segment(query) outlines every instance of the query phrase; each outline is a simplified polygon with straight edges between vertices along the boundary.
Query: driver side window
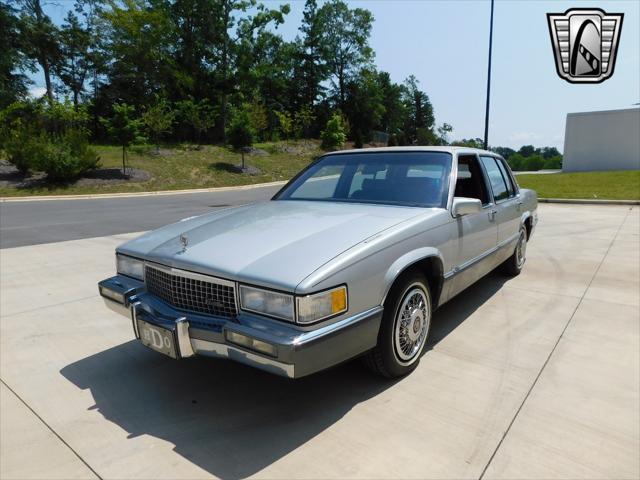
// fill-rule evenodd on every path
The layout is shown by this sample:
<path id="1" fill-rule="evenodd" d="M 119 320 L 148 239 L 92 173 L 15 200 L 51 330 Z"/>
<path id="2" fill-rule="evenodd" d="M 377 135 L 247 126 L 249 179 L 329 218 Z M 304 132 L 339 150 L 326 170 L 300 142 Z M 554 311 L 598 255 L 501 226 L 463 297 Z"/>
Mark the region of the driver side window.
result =
<path id="1" fill-rule="evenodd" d="M 455 197 L 463 197 L 479 199 L 483 205 L 488 205 L 490 201 L 483 174 L 476 155 L 462 155 L 458 157 L 458 174 L 456 182 Z"/>

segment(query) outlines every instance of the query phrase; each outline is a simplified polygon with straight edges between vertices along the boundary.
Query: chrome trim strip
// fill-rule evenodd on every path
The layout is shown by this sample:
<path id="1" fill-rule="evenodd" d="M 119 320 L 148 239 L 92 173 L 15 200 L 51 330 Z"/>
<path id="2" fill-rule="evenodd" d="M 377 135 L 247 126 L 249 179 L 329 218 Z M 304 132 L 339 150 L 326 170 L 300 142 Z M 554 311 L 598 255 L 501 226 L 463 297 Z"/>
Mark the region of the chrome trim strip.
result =
<path id="1" fill-rule="evenodd" d="M 292 345 L 303 345 L 309 342 L 314 341 L 324 336 L 329 335 L 335 331 L 345 328 L 364 320 L 378 313 L 382 312 L 383 308 L 382 306 L 376 306 L 376 307 L 347 318 L 328 325 L 324 327 L 304 333 L 295 338 Z"/>
<path id="2" fill-rule="evenodd" d="M 265 370 L 272 373 L 283 375 L 289 378 L 295 378 L 295 366 L 292 364 L 286 364 L 275 360 L 260 356 L 233 346 L 192 338 L 191 342 L 196 353 L 203 355 L 219 358 L 229 359 Z"/>
<path id="3" fill-rule="evenodd" d="M 471 267 L 475 264 L 481 261 L 505 247 L 515 240 L 519 237 L 519 232 L 511 237 L 503 241 L 495 247 L 468 261 L 463 264 L 454 268 L 448 272 L 443 275 L 444 279 L 448 279 L 454 276 Z"/>
<path id="4" fill-rule="evenodd" d="M 235 288 L 235 282 L 217 277 L 208 275 L 205 275 L 176 268 L 163 265 L 152 262 L 146 261 L 144 266 L 149 266 L 151 267 L 169 274 L 183 277 L 206 282 L 211 283 L 217 283 L 226 286 Z"/>
<path id="5" fill-rule="evenodd" d="M 189 323 L 185 317 L 181 317 L 175 321 L 176 327 L 176 337 L 181 358 L 185 358 L 190 357 L 195 355 L 189 334 Z"/>
<path id="6" fill-rule="evenodd" d="M 140 340 L 140 335 L 138 330 L 137 319 L 137 308 L 142 304 L 139 301 L 132 304 L 130 310 L 130 315 L 132 323 L 135 338 Z"/>

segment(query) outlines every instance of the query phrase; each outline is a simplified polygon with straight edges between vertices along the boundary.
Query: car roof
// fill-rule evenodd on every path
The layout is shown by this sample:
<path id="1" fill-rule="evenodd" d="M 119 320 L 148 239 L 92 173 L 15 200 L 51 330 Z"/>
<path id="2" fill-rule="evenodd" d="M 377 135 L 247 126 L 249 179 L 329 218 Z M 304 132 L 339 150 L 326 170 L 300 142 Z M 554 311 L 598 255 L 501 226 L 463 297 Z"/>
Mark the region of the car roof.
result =
<path id="1" fill-rule="evenodd" d="M 481 154 L 495 156 L 500 156 L 494 152 L 481 149 L 459 146 L 395 146 L 393 147 L 377 147 L 358 149 L 343 150 L 332 152 L 327 152 L 327 155 L 334 155 L 354 153 L 377 153 L 400 152 L 443 152 L 452 154 L 456 153 L 461 154 L 467 153 L 472 154 Z"/>

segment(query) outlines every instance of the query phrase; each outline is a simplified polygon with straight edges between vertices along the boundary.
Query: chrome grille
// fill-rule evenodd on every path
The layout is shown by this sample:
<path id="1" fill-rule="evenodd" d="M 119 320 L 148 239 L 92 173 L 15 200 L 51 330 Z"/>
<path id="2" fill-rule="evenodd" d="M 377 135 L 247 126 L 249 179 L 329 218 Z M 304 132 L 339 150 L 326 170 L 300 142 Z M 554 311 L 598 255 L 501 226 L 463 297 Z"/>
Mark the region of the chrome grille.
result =
<path id="1" fill-rule="evenodd" d="M 179 270 L 145 265 L 145 282 L 148 292 L 158 297 L 176 308 L 204 314 L 226 317 L 236 316 L 235 288 L 233 282 Z"/>

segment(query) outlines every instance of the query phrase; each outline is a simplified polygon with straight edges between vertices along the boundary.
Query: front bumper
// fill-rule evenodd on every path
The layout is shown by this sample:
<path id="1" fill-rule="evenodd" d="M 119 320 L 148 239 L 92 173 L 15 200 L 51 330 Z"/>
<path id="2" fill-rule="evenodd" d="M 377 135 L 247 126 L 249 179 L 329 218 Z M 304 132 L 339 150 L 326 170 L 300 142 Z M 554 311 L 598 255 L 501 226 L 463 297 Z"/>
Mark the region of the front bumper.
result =
<path id="1" fill-rule="evenodd" d="M 233 318 L 219 318 L 178 310 L 147 292 L 143 283 L 125 276 L 119 275 L 99 282 L 99 291 L 107 306 L 111 309 L 130 319 L 136 338 L 140 338 L 138 330 L 138 320 L 169 330 L 173 333 L 177 347 L 178 358 L 200 355 L 234 360 L 272 373 L 291 378 L 299 378 L 327 368 L 356 356 L 376 346 L 382 314 L 382 307 L 377 307 L 353 316 L 313 330 L 301 330 L 294 325 L 243 312 Z M 238 335 L 271 345 L 273 354 L 266 354 L 228 340 Z"/>

